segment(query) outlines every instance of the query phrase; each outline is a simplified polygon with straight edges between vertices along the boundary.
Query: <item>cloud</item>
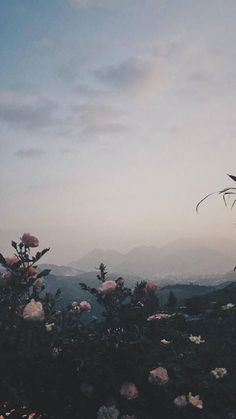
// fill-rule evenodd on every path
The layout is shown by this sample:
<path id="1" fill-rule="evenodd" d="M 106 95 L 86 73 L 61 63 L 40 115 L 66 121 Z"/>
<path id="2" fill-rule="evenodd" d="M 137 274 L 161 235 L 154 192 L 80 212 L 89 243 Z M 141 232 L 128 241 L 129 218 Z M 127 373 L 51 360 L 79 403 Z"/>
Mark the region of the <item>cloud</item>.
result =
<path id="1" fill-rule="evenodd" d="M 40 96 L 28 96 L 17 94 L 13 92 L 0 92 L 0 122 L 4 122 L 11 126 L 29 130 L 39 129 L 47 127 L 54 123 L 53 118 L 54 113 L 57 108 L 56 103 L 50 99 Z"/>
<path id="2" fill-rule="evenodd" d="M 135 99 L 156 101 L 159 97 L 160 93 L 167 89 L 173 80 L 175 74 L 175 70 L 167 57 L 152 55 L 144 57 L 131 57 L 116 65 L 103 67 L 95 71 L 95 77 L 102 83 L 111 87 L 120 93 L 129 93 L 129 99 L 133 98 Z"/>
<path id="3" fill-rule="evenodd" d="M 84 136 L 88 136 L 90 137 L 96 135 L 104 135 L 117 134 L 121 133 L 126 132 L 128 128 L 125 124 L 119 123 L 100 123 L 102 122 L 95 124 L 91 124 L 84 128 L 81 133 Z"/>
<path id="4" fill-rule="evenodd" d="M 80 121 L 81 129 L 80 134 L 86 137 L 91 136 L 115 134 L 118 134 L 122 132 L 127 131 L 128 128 L 125 120 L 124 119 L 124 112 L 120 108 L 98 102 L 85 104 L 72 107 L 72 111 L 79 117 Z"/>
<path id="5" fill-rule="evenodd" d="M 124 112 L 119 108 L 99 102 L 85 103 L 87 104 L 76 105 L 71 108 L 76 118 L 77 121 L 79 117 L 80 127 L 80 136 L 86 138 L 95 138 L 99 136 L 116 135 L 127 131 L 128 129 L 124 116 Z"/>
<path id="6" fill-rule="evenodd" d="M 155 6 L 157 0 L 145 0 L 145 5 L 143 0 L 68 0 L 70 6 L 76 9 L 95 8 L 117 9 L 121 7 L 128 7 L 136 8 L 139 6 L 143 7 L 142 8 L 148 4 L 153 5 Z"/>
<path id="7" fill-rule="evenodd" d="M 188 80 L 195 83 L 199 84 L 203 84 L 210 83 L 214 80 L 214 75 L 209 73 L 209 71 L 205 70 L 198 70 L 191 72 L 188 76 Z"/>
<path id="8" fill-rule="evenodd" d="M 110 84 L 116 87 L 129 87 L 133 85 L 147 76 L 150 69 L 149 64 L 140 59 L 136 58 L 129 58 L 120 64 L 116 66 L 110 66 L 104 67 L 96 71 L 95 72 L 96 77 L 102 81 L 106 83 Z"/>
<path id="9" fill-rule="evenodd" d="M 105 96 L 109 95 L 110 91 L 108 90 L 102 89 L 95 87 L 90 86 L 85 84 L 81 84 L 74 88 L 73 93 L 81 97 L 90 98 L 101 98 Z"/>
<path id="10" fill-rule="evenodd" d="M 42 37 L 36 44 L 36 48 L 40 49 L 38 50 L 42 50 L 53 51 L 51 50 L 55 49 L 56 45 L 55 41 L 53 39 L 45 37 Z"/>
<path id="11" fill-rule="evenodd" d="M 17 157 L 22 158 L 38 158 L 44 156 L 46 154 L 44 150 L 42 149 L 31 148 L 27 148 L 25 149 L 19 149 L 16 153 Z"/>
<path id="12" fill-rule="evenodd" d="M 93 7 L 100 8 L 110 8 L 118 5 L 117 2 L 117 0 L 69 0 L 69 4 L 74 8 L 78 8 L 81 9 Z M 129 1 L 131 0 L 127 0 Z"/>

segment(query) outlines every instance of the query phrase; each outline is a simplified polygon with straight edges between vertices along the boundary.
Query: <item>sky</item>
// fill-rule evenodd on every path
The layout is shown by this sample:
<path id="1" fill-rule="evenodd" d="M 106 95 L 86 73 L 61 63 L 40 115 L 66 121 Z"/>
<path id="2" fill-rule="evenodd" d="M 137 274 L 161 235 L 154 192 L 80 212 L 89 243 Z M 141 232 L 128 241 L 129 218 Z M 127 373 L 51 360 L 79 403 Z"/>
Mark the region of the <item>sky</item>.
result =
<path id="1" fill-rule="evenodd" d="M 234 240 L 236 235 L 234 212 L 227 210 L 219 198 L 213 198 L 196 214 L 195 205 L 205 194 L 227 186 L 235 186 L 226 173 L 236 174 L 235 160 L 236 144 L 236 30 L 235 26 L 236 4 L 234 0 L 1 0 L 0 9 L 0 236 L 2 252 L 10 251 L 6 244 L 11 239 L 18 239 L 22 233 L 29 232 L 39 237 L 41 246 L 51 246 L 50 261 L 57 263 L 66 263 L 81 256 L 93 248 L 113 248 L 123 252 L 137 245 L 157 245 L 182 237 L 226 237 Z"/>

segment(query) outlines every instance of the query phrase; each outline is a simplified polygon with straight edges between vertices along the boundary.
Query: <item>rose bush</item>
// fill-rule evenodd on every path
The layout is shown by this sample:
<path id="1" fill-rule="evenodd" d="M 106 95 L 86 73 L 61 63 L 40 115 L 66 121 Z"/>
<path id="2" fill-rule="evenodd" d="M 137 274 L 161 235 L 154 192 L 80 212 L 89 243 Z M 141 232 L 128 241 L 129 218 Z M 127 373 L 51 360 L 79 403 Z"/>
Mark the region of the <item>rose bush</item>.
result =
<path id="1" fill-rule="evenodd" d="M 235 378 L 236 374 L 236 342 L 235 329 L 236 311 L 233 306 L 230 310 L 222 309 L 222 303 L 203 319 L 192 324 L 187 321 L 181 310 L 172 313 L 166 306 L 160 308 L 156 284 L 145 281 L 135 284 L 133 288 L 128 287 L 125 278 L 109 279 L 105 264 L 100 264 L 96 287 L 90 287 L 87 283 L 80 284 L 84 298 L 77 298 L 59 309 L 60 291 L 53 295 L 47 292 L 47 281 L 53 280 L 48 270 L 41 270 L 38 263 L 49 248 L 32 254 L 32 250 L 39 245 L 38 239 L 28 233 L 23 235 L 20 243 L 12 242 L 14 254 L 7 258 L 0 254 L 0 262 L 3 268 L 0 285 L 0 394 L 3 402 L 0 408 L 1 416 L 23 417 L 25 404 L 39 412 L 38 416 L 50 419 L 105 419 L 109 418 L 164 419 L 231 419 L 236 416 Z M 101 308 L 101 316 L 93 317 L 94 301 Z"/>

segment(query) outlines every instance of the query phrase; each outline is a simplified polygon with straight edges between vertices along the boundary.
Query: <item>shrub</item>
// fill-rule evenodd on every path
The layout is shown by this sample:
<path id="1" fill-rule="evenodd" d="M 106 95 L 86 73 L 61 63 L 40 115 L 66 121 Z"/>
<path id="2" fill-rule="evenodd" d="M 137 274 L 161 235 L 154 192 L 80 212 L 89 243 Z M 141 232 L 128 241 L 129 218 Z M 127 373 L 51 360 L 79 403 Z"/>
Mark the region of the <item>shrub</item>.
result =
<path id="1" fill-rule="evenodd" d="M 236 338 L 234 326 L 236 309 L 231 308 L 230 317 L 216 311 L 209 317 L 203 312 L 203 317 L 193 324 L 187 321 L 182 313 L 159 310 L 158 291 L 154 283 L 138 282 L 133 290 L 126 286 L 125 279 L 110 280 L 105 265 L 101 263 L 97 277 L 98 284 L 96 288 L 81 283 L 82 289 L 95 298 L 102 308 L 102 317 L 83 322 L 84 312 L 93 308 L 89 296 L 87 301 L 73 301 L 64 309 L 59 311 L 57 307 L 60 291 L 53 295 L 46 292 L 47 270 L 40 271 L 38 262 L 49 249 L 30 253 L 39 244 L 37 238 L 28 234 L 23 236 L 19 244 L 12 242 L 15 255 L 9 258 L 0 257 L 4 271 L 1 275 L 0 300 L 0 368 L 1 372 L 0 383 L 2 403 L 0 413 L 19 418 L 35 410 L 39 412 L 38 417 L 61 419 L 69 418 L 94 419 L 134 418 L 139 419 L 209 418 L 227 419 L 235 417 Z M 228 371 L 216 380 L 212 371 Z"/>

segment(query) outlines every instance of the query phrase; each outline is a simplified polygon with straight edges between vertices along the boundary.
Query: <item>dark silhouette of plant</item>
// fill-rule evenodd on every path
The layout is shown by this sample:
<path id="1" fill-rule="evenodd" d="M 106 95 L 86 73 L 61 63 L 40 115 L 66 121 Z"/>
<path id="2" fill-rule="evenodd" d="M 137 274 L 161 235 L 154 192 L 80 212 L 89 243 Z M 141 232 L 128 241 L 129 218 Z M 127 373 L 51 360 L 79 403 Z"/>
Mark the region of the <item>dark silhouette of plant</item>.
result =
<path id="1" fill-rule="evenodd" d="M 222 308 L 219 303 L 212 304 L 209 296 L 203 301 L 200 296 L 196 305 L 201 307 L 201 315 L 193 319 L 185 313 L 177 311 L 174 293 L 169 296 L 169 308 L 160 312 L 157 286 L 154 282 L 141 281 L 132 288 L 127 286 L 125 278 L 110 279 L 105 264 L 100 264 L 97 288 L 81 283 L 81 288 L 87 292 L 88 300 L 72 301 L 68 306 L 58 310 L 56 305 L 61 292 L 52 295 L 46 292 L 46 280 L 51 278 L 48 270 L 40 270 L 38 263 L 48 249 L 32 253 L 32 249 L 38 246 L 38 239 L 26 233 L 19 243 L 13 242 L 14 256 L 9 259 L 0 254 L 0 262 L 3 268 L 0 279 L 0 403 L 0 416 L 14 418 L 32 417 L 31 413 L 37 411 L 34 418 L 59 419 L 157 419 L 230 419 L 236 416 L 235 376 L 236 370 L 236 336 L 235 327 L 236 311 L 233 304 L 226 300 Z M 93 300 L 100 305 L 102 314 L 98 318 L 91 316 L 84 321 L 86 312 L 93 311 Z M 188 300 L 187 306 L 193 309 L 194 301 Z M 215 378 L 222 373 L 224 378 Z"/>
<path id="2" fill-rule="evenodd" d="M 169 294 L 167 304 L 168 307 L 172 309 L 176 308 L 177 304 L 177 299 L 174 293 L 172 292 L 174 291 L 170 291 Z"/>
<path id="3" fill-rule="evenodd" d="M 231 209 L 233 208 L 236 202 L 236 198 L 235 200 L 234 197 L 236 194 L 236 188 L 234 187 L 228 187 L 218 191 L 210 193 L 204 197 L 204 198 L 199 201 L 196 207 L 196 211 L 198 212 L 200 206 L 205 200 L 211 196 L 216 195 L 220 195 L 223 199 L 224 204 L 227 206 L 227 199 L 229 198 L 233 198 L 233 202 L 231 204 Z M 236 182 L 236 176 L 230 175 L 228 175 L 232 180 Z"/>

